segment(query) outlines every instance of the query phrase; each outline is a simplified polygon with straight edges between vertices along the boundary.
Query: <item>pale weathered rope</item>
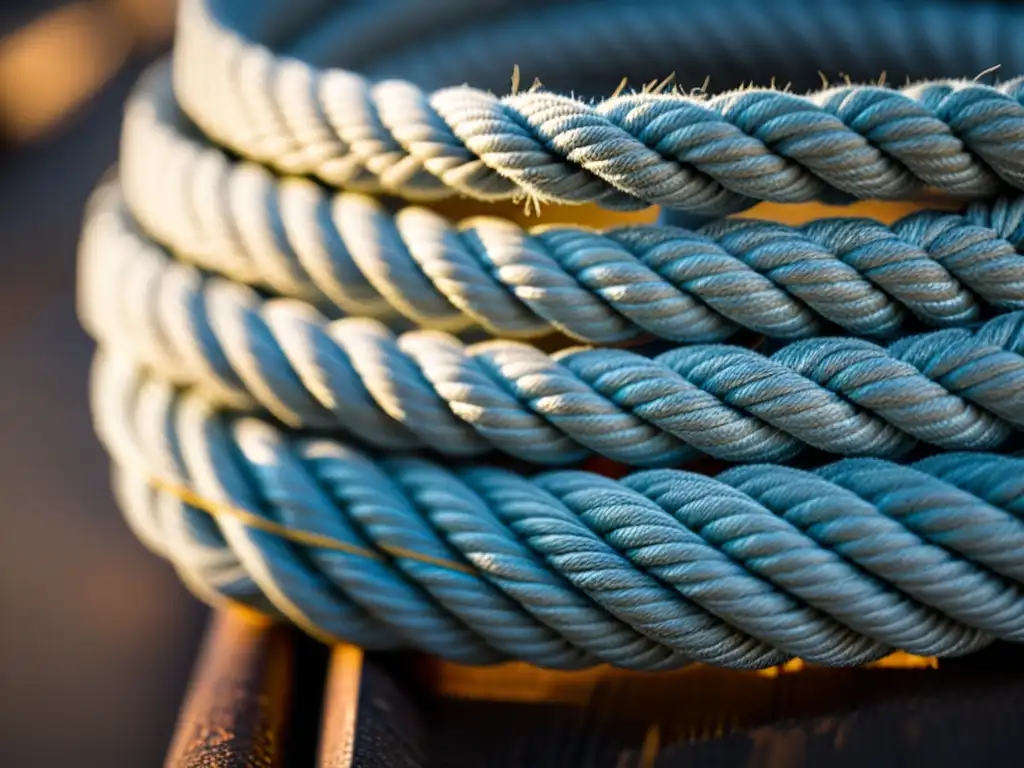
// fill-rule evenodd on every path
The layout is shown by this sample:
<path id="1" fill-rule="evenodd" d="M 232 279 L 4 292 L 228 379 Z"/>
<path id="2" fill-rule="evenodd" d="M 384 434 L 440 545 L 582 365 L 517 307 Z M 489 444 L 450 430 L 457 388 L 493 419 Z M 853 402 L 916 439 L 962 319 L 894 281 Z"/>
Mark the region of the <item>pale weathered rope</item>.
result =
<path id="1" fill-rule="evenodd" d="M 695 659 L 737 667 L 773 664 L 790 655 L 829 664 L 860 664 L 898 648 L 940 657 L 974 650 L 997 638 L 1024 638 L 1024 522 L 1024 462 L 980 453 L 953 455 L 907 467 L 876 460 L 848 460 L 811 472 L 764 464 L 731 470 L 714 478 L 673 470 L 645 471 L 616 482 L 590 473 L 563 471 L 527 479 L 502 469 L 481 466 L 455 472 L 414 457 L 377 460 L 337 441 L 290 438 L 262 421 L 223 419 L 204 398 L 180 397 L 161 382 L 137 377 L 131 365 L 101 357 L 93 389 L 98 430 L 122 468 L 121 487 L 130 515 L 162 541 L 166 527 L 177 527 L 179 539 L 163 553 L 214 590 L 228 567 L 253 579 L 243 590 L 236 575 L 230 582 L 235 597 L 261 590 L 286 615 L 322 636 L 375 647 L 419 647 L 455 660 L 483 663 L 510 655 L 547 666 L 576 667 L 602 661 L 640 669 L 666 669 Z M 203 494 L 199 507 L 178 489 L 185 486 Z"/>
<path id="2" fill-rule="evenodd" d="M 333 184 L 423 199 L 460 194 L 488 201 L 526 195 L 538 200 L 568 203 L 596 202 L 610 208 L 633 209 L 656 204 L 714 217 L 736 212 L 760 200 L 796 202 L 822 197 L 900 198 L 929 187 L 964 196 L 990 195 L 1024 183 L 1018 136 L 1024 128 L 1019 80 L 991 86 L 969 81 L 931 82 L 903 88 L 843 86 L 804 96 L 776 90 L 736 90 L 708 98 L 674 93 L 629 93 L 592 104 L 540 89 L 500 97 L 468 86 L 428 92 L 399 80 L 375 83 L 342 69 L 317 70 L 295 59 L 281 58 L 227 29 L 218 13 L 237 16 L 240 8 L 222 0 L 186 0 L 181 10 L 176 85 L 183 106 L 210 136 L 245 154 L 293 173 L 312 173 Z"/>
<path id="3" fill-rule="evenodd" d="M 999 310 L 1024 309 L 1024 199 L 977 204 L 963 214 L 922 210 L 888 227 L 867 219 L 824 219 L 796 228 L 755 220 L 723 219 L 694 232 L 671 227 L 635 226 L 600 232 L 567 225 L 526 230 L 506 220 L 482 216 L 455 226 L 429 208 L 408 207 L 393 215 L 373 198 L 351 193 L 330 194 L 310 181 L 277 178 L 258 165 L 234 163 L 218 150 L 188 135 L 173 101 L 167 70 L 160 66 L 139 86 L 127 109 L 120 171 L 126 202 L 140 223 L 181 257 L 237 280 L 269 288 L 281 295 L 334 305 L 345 313 L 387 318 L 400 313 L 421 327 L 457 331 L 475 323 L 497 336 L 536 337 L 556 330 L 587 343 L 616 343 L 647 334 L 685 343 L 722 340 L 745 328 L 777 338 L 802 338 L 827 332 L 828 322 L 854 335 L 886 337 L 916 318 L 932 326 L 957 326 L 979 320 L 989 307 Z"/>
<path id="4" fill-rule="evenodd" d="M 825 337 L 789 344 L 770 356 L 723 345 L 684 346 L 650 358 L 632 351 L 577 348 L 551 356 L 520 342 L 496 340 L 465 347 L 454 337 L 434 332 L 411 332 L 395 337 L 379 322 L 357 317 L 330 322 L 308 305 L 292 300 L 265 300 L 249 289 L 176 263 L 126 228 L 116 212 L 100 208 L 83 239 L 81 276 L 83 316 L 100 338 L 185 381 L 228 393 L 233 401 L 257 403 L 295 427 L 340 428 L 378 445 L 426 445 L 451 455 L 471 455 L 497 447 L 512 455 L 543 463 L 570 463 L 591 451 L 634 465 L 669 465 L 693 457 L 697 451 L 732 461 L 780 461 L 808 447 L 843 455 L 900 456 L 920 441 L 948 449 L 994 449 L 1007 443 L 1024 423 L 1024 312 L 1003 314 L 974 330 L 951 329 L 898 340 L 887 348 L 852 338 Z"/>
<path id="5" fill-rule="evenodd" d="M 402 78 L 428 91 L 464 83 L 501 93 L 507 92 L 513 65 L 519 66 L 523 87 L 538 77 L 549 90 L 598 98 L 610 95 L 626 73 L 633 84 L 661 83 L 669 72 L 683 90 L 719 91 L 750 82 L 802 89 L 820 85 L 822 80 L 865 82 L 881 77 L 892 82 L 988 71 L 997 64 L 1010 73 L 1024 71 L 1024 59 L 1017 43 L 1019 16 L 1011 4 L 997 0 L 899 0 L 774 0 L 770 4 L 755 0 L 663 0 L 646 4 L 639 14 L 635 0 L 559 0 L 555 2 L 528 3 L 456 25 L 424 23 L 416 39 L 396 44 L 388 27 L 376 40 L 357 27 L 345 39 L 359 38 L 356 46 L 332 44 L 342 17 L 350 18 L 349 11 L 335 4 L 335 25 L 329 30 L 314 24 L 286 47 L 270 46 L 320 67 L 336 66 L 359 71 L 372 80 Z M 474 0 L 463 0 L 476 9 L 482 6 Z M 268 40 L 257 31 L 250 39 Z"/>
<path id="6" fill-rule="evenodd" d="M 699 661 L 740 668 L 768 666 L 793 656 L 832 665 L 862 664 L 896 650 L 953 657 L 1001 640 L 1024 641 L 1024 460 L 983 451 L 1015 451 L 1024 417 L 1023 202 L 983 200 L 962 214 L 923 212 L 887 227 L 858 218 L 791 228 L 755 221 L 714 222 L 695 231 L 658 225 L 595 233 L 575 227 L 530 231 L 493 218 L 456 226 L 423 208 L 392 209 L 360 191 L 432 199 L 460 194 L 485 200 L 521 197 L 631 209 L 654 203 L 705 216 L 740 210 L 754 201 L 902 197 L 928 187 L 970 199 L 1024 186 L 1024 96 L 1019 82 L 932 81 L 905 88 L 846 85 L 799 97 L 784 90 L 739 90 L 712 97 L 655 88 L 591 103 L 533 88 L 502 97 L 469 86 L 433 91 L 316 65 L 345 65 L 345 50 L 382 68 L 419 60 L 424 82 L 471 57 L 462 46 L 432 69 L 430 46 L 445 33 L 500 42 L 502 34 L 481 20 L 490 9 L 513 27 L 523 18 L 579 17 L 614 66 L 644 58 L 643 39 L 670 40 L 693 4 L 683 0 L 613 33 L 624 4 L 438 0 L 435 19 L 422 8 L 385 25 L 368 2 L 185 0 L 174 67 L 175 94 L 204 136 L 178 114 L 166 69 L 145 78 L 128 109 L 120 180 L 103 187 L 87 214 L 80 257 L 80 312 L 100 345 L 92 391 L 97 431 L 113 457 L 115 487 L 132 529 L 208 601 L 240 601 L 297 623 L 319 637 L 383 649 L 416 648 L 469 664 L 516 658 L 565 670 L 601 663 L 654 671 Z M 527 477 L 511 468 L 465 460 L 495 449 L 535 464 L 565 465 L 598 455 L 631 465 L 670 466 L 708 456 L 746 464 L 710 477 L 670 467 L 610 478 L 573 469 Z M 496 336 L 536 337 L 555 331 L 594 343 L 631 342 L 631 349 L 533 347 L 504 337 L 474 344 L 480 329 Z M 895 41 L 948 41 L 960 12 L 930 17 L 913 1 L 900 19 L 933 20 L 915 36 L 901 27 Z M 876 23 L 818 36 L 814 13 L 802 37 L 850 42 Z M 745 330 L 764 335 L 761 349 L 711 343 Z M 275 170 L 313 176 L 347 191 L 328 191 L 308 179 L 279 179 Z M 977 4 L 978 30 L 1004 13 Z M 909 465 L 893 463 L 936 448 L 949 451 Z M 823 465 L 812 450 L 857 457 Z M 799 455 L 807 470 L 753 462 L 789 460 Z M 572 34 L 547 31 L 528 50 Z M 947 53 L 980 50 L 976 43 L 950 43 Z M 737 18 L 734 40 L 753 40 Z M 556 74 L 579 66 L 566 56 Z"/>

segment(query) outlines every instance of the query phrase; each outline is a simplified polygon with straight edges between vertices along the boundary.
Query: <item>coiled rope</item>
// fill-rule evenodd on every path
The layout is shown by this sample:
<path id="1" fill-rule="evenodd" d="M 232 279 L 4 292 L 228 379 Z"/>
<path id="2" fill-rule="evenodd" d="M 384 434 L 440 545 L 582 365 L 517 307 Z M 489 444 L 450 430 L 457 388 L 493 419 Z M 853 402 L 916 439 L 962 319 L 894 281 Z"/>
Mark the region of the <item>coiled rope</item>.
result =
<path id="1" fill-rule="evenodd" d="M 163 382 L 136 376 L 130 365 L 101 359 L 93 389 L 99 428 L 122 470 L 127 510 L 150 539 L 175 547 L 179 568 L 244 571 L 255 583 L 232 583 L 233 597 L 262 590 L 284 614 L 321 635 L 369 645 L 412 644 L 450 658 L 477 663 L 503 655 L 561 668 L 603 662 L 635 668 L 661 669 L 696 660 L 738 667 L 771 665 L 790 655 L 827 664 L 861 664 L 899 648 L 929 655 L 954 655 L 980 647 L 995 638 L 1019 640 L 1024 629 L 1024 522 L 1024 461 L 986 454 L 948 454 L 908 468 L 878 460 L 847 460 L 810 472 L 766 464 L 732 469 L 714 478 L 676 470 L 643 471 L 617 482 L 587 472 L 565 471 L 529 478 L 491 466 L 452 471 L 420 458 L 375 460 L 343 443 L 317 438 L 293 440 L 259 419 L 225 420 L 202 397 L 179 397 Z M 195 489 L 219 524 L 216 531 L 174 490 L 178 483 Z M 292 544 L 275 529 L 310 533 L 318 538 Z M 170 484 L 147 488 L 144 475 L 159 468 Z"/>
<path id="2" fill-rule="evenodd" d="M 451 335 L 416 331 L 396 337 L 383 324 L 358 317 L 329 322 L 308 305 L 288 300 L 265 301 L 252 291 L 214 277 L 205 281 L 194 269 L 174 262 L 125 227 L 112 194 L 111 211 L 97 212 L 83 240 L 82 283 L 86 313 L 97 336 L 191 382 L 226 391 L 235 399 L 257 403 L 291 426 L 342 429 L 381 447 L 425 446 L 451 455 L 473 455 L 495 448 L 524 459 L 555 465 L 577 461 L 589 451 L 632 465 L 661 466 L 694 458 L 698 451 L 729 461 L 781 461 L 808 447 L 843 455 L 900 456 L 919 440 L 948 449 L 992 450 L 1005 444 L 1024 423 L 1024 311 L 1000 315 L 974 330 L 952 329 L 903 338 L 886 347 L 849 337 L 820 337 L 787 345 L 769 357 L 741 347 L 708 344 L 682 346 L 652 357 L 621 349 L 566 348 L 553 357 L 521 342 L 494 340 L 466 347 Z"/>
<path id="3" fill-rule="evenodd" d="M 784 340 L 820 335 L 831 325 L 857 336 L 890 337 L 914 319 L 938 328 L 972 323 L 993 310 L 1024 310 L 1024 199 L 977 204 L 962 214 L 922 211 L 887 227 L 869 219 L 825 219 L 797 228 L 752 219 L 722 219 L 693 232 L 671 227 L 624 227 L 601 233 L 564 224 L 527 231 L 507 220 L 481 216 L 456 226 L 426 207 L 406 207 L 394 215 L 370 196 L 342 192 L 331 197 L 319 186 L 296 178 L 278 179 L 256 164 L 235 164 L 223 154 L 191 137 L 172 99 L 168 74 L 160 68 L 140 87 L 126 110 L 120 180 L 133 214 L 144 227 L 190 262 L 228 277 L 349 314 L 387 318 L 398 313 L 421 327 L 458 331 L 475 323 L 495 336 L 538 337 L 556 330 L 582 341 L 608 345 L 647 335 L 688 343 L 724 340 L 743 328 Z"/>
<path id="4" fill-rule="evenodd" d="M 654 671 L 697 661 L 738 668 L 767 667 L 794 656 L 829 665 L 859 665 L 898 650 L 932 656 L 964 655 L 995 640 L 1024 641 L 1024 460 L 1014 457 L 1024 422 L 1024 197 L 1024 82 L 933 81 L 902 87 L 846 85 L 804 94 L 748 88 L 711 97 L 656 87 L 591 103 L 536 87 L 500 97 L 471 85 L 432 91 L 377 76 L 410 61 L 426 86 L 480 53 L 463 42 L 443 61 L 430 52 L 440 24 L 459 40 L 499 41 L 524 18 L 571 18 L 610 47 L 608 69 L 639 57 L 648 38 L 654 65 L 698 5 L 681 0 L 613 32 L 624 3 L 444 2 L 403 15 L 403 3 L 184 1 L 172 71 L 160 64 L 140 84 L 126 112 L 119 179 L 103 185 L 88 210 L 80 250 L 80 315 L 100 345 L 92 391 L 97 430 L 115 462 L 114 485 L 130 525 L 202 598 L 242 602 L 293 621 L 319 637 L 377 648 L 416 648 L 472 665 L 515 659 L 568 670 L 600 663 Z M 907 197 L 924 189 L 978 201 L 961 211 L 920 211 L 887 226 L 864 218 L 823 219 L 797 228 L 741 217 L 689 228 L 653 224 L 594 231 L 575 225 L 530 228 L 491 216 L 454 224 L 428 207 L 400 207 L 369 192 L 426 201 L 457 195 L 487 201 L 518 198 L 632 210 L 652 203 L 703 217 L 735 213 L 757 202 Z M 941 12 L 911 1 L 889 21 L 930 20 L 922 38 L 946 40 L 958 20 L 1007 23 L 1007 9 L 983 4 Z M 480 457 L 496 450 L 528 465 L 570 466 L 596 456 L 647 470 L 614 479 L 576 468 L 530 476 Z M 804 2 L 786 0 L 778 11 L 804 19 L 806 39 L 855 38 L 869 26 L 836 28 Z M 677 467 L 710 458 L 741 464 L 711 477 Z M 983 54 L 961 35 L 952 56 L 970 66 Z M 316 65 L 347 65 L 347 54 L 371 77 Z M 568 347 L 564 338 L 620 348 Z M 577 34 L 544 26 L 546 39 Z"/>
<path id="5" fill-rule="evenodd" d="M 1024 184 L 1024 163 L 1017 137 L 1024 122 L 1020 80 L 993 87 L 966 81 L 926 83 L 898 90 L 860 86 L 829 88 L 806 97 L 777 90 L 748 89 L 706 98 L 683 94 L 647 93 L 616 96 L 593 105 L 543 90 L 498 97 L 481 89 L 458 87 L 427 93 L 402 80 L 372 84 L 360 75 L 337 69 L 318 71 L 293 59 L 276 59 L 267 49 L 246 41 L 223 25 L 224 16 L 233 21 L 232 2 L 185 3 L 179 32 L 178 95 L 184 107 L 210 135 L 235 150 L 292 173 L 314 173 L 330 183 L 429 199 L 457 194 L 487 201 L 526 195 L 543 202 L 594 203 L 627 211 L 655 204 L 716 217 L 743 210 L 759 200 L 796 203 L 824 196 L 897 199 L 929 186 L 959 195 L 982 196 Z"/>

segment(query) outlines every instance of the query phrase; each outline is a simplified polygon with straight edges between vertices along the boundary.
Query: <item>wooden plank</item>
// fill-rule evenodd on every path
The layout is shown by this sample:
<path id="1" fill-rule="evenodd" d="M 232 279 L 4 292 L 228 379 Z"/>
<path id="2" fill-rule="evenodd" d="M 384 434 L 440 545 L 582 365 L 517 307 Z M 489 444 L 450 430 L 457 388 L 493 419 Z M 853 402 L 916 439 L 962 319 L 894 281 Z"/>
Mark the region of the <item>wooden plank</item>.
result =
<path id="1" fill-rule="evenodd" d="M 351 765 L 354 749 L 360 686 L 362 678 L 363 652 L 354 646 L 341 645 L 333 651 L 325 693 L 321 740 L 319 747 L 318 764 L 319 768 L 347 768 Z"/>
<path id="2" fill-rule="evenodd" d="M 360 649 L 342 644 L 333 650 L 326 687 L 317 768 L 424 768 L 435 765 L 430 759 L 429 731 L 426 722 L 428 711 L 421 709 L 422 699 L 411 694 L 406 687 L 412 676 L 403 668 L 389 670 L 377 660 L 381 657 L 367 657 Z"/>
<path id="3" fill-rule="evenodd" d="M 170 768 L 277 768 L 285 764 L 285 737 L 289 721 L 295 666 L 295 630 L 270 624 L 266 619 L 231 609 L 214 615 L 193 673 L 190 690 L 183 705 L 165 767 Z"/>
<path id="4" fill-rule="evenodd" d="M 334 650 L 326 691 L 318 768 L 514 768 L 579 765 L 595 768 L 679 768 L 695 766 L 746 765 L 761 768 L 820 765 L 855 766 L 875 759 L 878 765 L 961 764 L 978 754 L 981 764 L 996 764 L 1015 749 L 1020 707 L 1024 702 L 1024 660 L 1013 648 L 1004 657 L 986 653 L 972 663 L 924 664 L 925 660 L 901 657 L 870 668 L 840 670 L 794 664 L 766 673 L 744 673 L 697 666 L 674 673 L 642 674 L 604 668 L 576 673 L 547 672 L 519 664 L 470 669 L 422 657 L 390 658 L 343 646 Z"/>

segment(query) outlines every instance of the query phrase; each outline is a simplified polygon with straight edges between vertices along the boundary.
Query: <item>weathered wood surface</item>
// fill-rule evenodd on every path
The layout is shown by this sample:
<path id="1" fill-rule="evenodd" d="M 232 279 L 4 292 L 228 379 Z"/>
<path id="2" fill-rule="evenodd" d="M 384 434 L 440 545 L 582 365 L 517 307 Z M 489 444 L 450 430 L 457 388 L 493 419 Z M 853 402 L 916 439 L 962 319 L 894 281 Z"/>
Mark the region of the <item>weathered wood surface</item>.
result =
<path id="1" fill-rule="evenodd" d="M 326 685 L 317 768 L 427 768 L 434 764 L 430 754 L 430 739 L 427 727 L 433 706 L 428 692 L 421 690 L 418 697 L 408 685 L 413 676 L 394 669 L 388 671 L 353 646 L 340 646 L 333 651 Z"/>
<path id="2" fill-rule="evenodd" d="M 284 766 L 285 746 L 294 682 L 296 631 L 238 612 L 229 611 L 215 614 L 196 664 L 189 692 L 183 705 L 172 744 L 165 764 L 167 768 L 280 768 Z"/>
<path id="3" fill-rule="evenodd" d="M 348 645 L 332 649 L 330 666 L 296 662 L 311 655 L 297 631 L 271 627 L 237 613 L 216 617 L 198 663 L 167 763 L 168 768 L 556 768 L 683 768 L 711 766 L 782 768 L 943 765 L 998 766 L 1015 764 L 1018 734 L 1024 721 L 1024 656 L 1017 647 L 1003 646 L 968 659 L 935 665 L 904 658 L 901 667 L 837 670 L 791 665 L 762 673 L 739 673 L 700 667 L 656 675 L 600 669 L 577 673 L 550 673 L 519 664 L 474 670 L 419 657 L 368 655 Z"/>
<path id="4" fill-rule="evenodd" d="M 731 766 L 747 768 L 878 767 L 1016 764 L 1018 733 L 1024 720 L 1024 675 L 1018 663 L 974 668 L 836 670 L 810 669 L 768 676 L 694 668 L 691 672 L 647 676 L 614 674 L 573 682 L 570 675 L 553 679 L 520 669 L 508 683 L 512 696 L 503 695 L 499 674 L 491 673 L 469 685 L 464 678 L 454 687 L 450 670 L 442 687 L 450 693 L 430 702 L 433 766 L 440 768 L 585 766 L 589 768 L 677 768 Z"/>

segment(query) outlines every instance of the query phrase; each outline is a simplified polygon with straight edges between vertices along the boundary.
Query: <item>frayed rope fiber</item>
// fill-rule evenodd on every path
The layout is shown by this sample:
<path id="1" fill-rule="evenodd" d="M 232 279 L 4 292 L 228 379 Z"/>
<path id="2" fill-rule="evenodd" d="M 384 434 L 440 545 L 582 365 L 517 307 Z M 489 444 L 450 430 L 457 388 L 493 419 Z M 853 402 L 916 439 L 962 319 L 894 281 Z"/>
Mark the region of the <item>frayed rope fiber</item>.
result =
<path id="1" fill-rule="evenodd" d="M 471 85 L 430 90 L 379 75 L 402 61 L 426 84 L 475 55 L 458 40 L 500 40 L 523 19 L 572 18 L 617 61 L 632 61 L 646 36 L 654 62 L 662 39 L 710 17 L 685 0 L 645 17 L 613 0 L 599 4 L 444 0 L 427 14 L 399 0 L 368 7 L 317 0 L 184 0 L 173 63 L 158 65 L 141 80 L 126 110 L 118 177 L 103 183 L 88 207 L 79 256 L 79 317 L 100 345 L 91 389 L 96 427 L 114 462 L 113 484 L 129 525 L 203 600 L 239 602 L 294 622 L 319 638 L 379 649 L 415 648 L 469 665 L 521 659 L 546 668 L 577 669 L 601 663 L 660 671 L 696 661 L 734 668 L 764 668 L 794 658 L 836 666 L 861 665 L 898 650 L 940 658 L 971 653 L 997 640 L 1024 642 L 1024 459 L 1017 457 L 1024 425 L 1024 196 L 1024 82 L 928 81 L 903 87 L 845 84 L 804 95 L 754 87 L 711 96 L 660 85 L 591 102 L 536 86 L 501 96 Z M 629 211 L 656 204 L 689 216 L 722 217 L 757 203 L 907 198 L 924 190 L 966 201 L 961 210 L 921 210 L 888 225 L 864 218 L 829 218 L 794 227 L 747 217 L 593 230 L 576 225 L 529 227 L 492 215 L 453 223 L 429 204 L 446 197 L 582 203 Z M 926 37 L 1006 14 L 981 2 L 964 18 L 910 1 L 893 19 L 918 19 Z M 850 41 L 869 26 L 832 28 L 802 0 L 785 0 L 778 13 L 806 12 L 807 27 Z M 635 468 L 616 480 L 574 467 L 595 456 Z M 835 6 L 840 19 L 881 13 L 866 1 Z M 691 470 L 709 458 L 732 464 L 712 478 Z M 960 38 L 954 58 L 973 66 L 978 54 Z M 454 42 L 449 54 L 429 53 L 446 32 Z M 333 66 L 347 54 L 368 76 Z"/>

